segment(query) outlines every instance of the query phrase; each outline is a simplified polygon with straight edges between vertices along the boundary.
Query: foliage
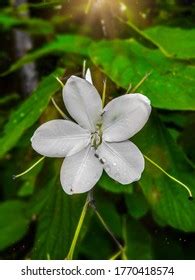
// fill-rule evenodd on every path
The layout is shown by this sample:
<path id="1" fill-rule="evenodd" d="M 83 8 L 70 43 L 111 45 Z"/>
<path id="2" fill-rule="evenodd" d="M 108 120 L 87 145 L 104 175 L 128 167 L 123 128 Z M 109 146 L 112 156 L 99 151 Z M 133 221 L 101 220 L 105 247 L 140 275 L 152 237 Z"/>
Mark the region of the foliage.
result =
<path id="1" fill-rule="evenodd" d="M 106 101 L 125 93 L 127 91 L 144 93 L 151 101 L 153 112 L 146 126 L 132 140 L 144 154 L 159 165 L 170 174 L 189 186 L 195 197 L 194 172 L 195 148 L 192 134 L 195 128 L 194 116 L 195 104 L 195 68 L 194 64 L 195 52 L 195 28 L 192 28 L 192 14 L 187 15 L 188 25 L 180 25 L 185 15 L 176 3 L 166 7 L 164 1 L 158 1 L 158 11 L 153 22 L 148 25 L 132 19 L 128 12 L 123 17 L 120 12 L 113 20 L 117 32 L 112 34 L 109 25 L 101 26 L 101 17 L 97 11 L 98 24 L 89 20 L 93 7 L 86 13 L 84 0 L 80 5 L 80 16 L 71 1 L 39 1 L 35 4 L 28 3 L 15 7 L 7 4 L 0 10 L 0 31 L 5 41 L 0 52 L 1 83 L 0 114 L 1 134 L 0 139 L 1 175 L 0 206 L 0 244 L 1 258 L 63 259 L 67 256 L 87 195 L 67 196 L 60 187 L 59 176 L 61 160 L 55 159 L 46 159 L 29 173 L 13 182 L 11 180 L 12 175 L 20 170 L 24 170 L 33 164 L 36 156 L 30 145 L 30 139 L 34 130 L 42 123 L 55 116 L 60 117 L 50 101 L 54 93 L 56 103 L 64 110 L 61 95 L 61 86 L 56 77 L 64 81 L 72 74 L 81 76 L 83 61 L 91 68 L 95 86 L 101 90 L 105 78 L 107 78 Z M 140 181 L 134 184 L 123 186 L 111 179 L 104 173 L 94 190 L 95 205 L 89 206 L 74 254 L 74 258 L 95 259 L 109 259 L 120 249 L 98 217 L 99 213 L 114 236 L 122 245 L 124 250 L 118 258 L 139 259 L 195 258 L 194 250 L 189 249 L 195 245 L 195 201 L 189 201 L 187 191 L 146 160 L 145 170 Z M 16 42 L 12 44 L 6 38 L 18 30 L 28 34 L 34 45 L 31 50 L 10 60 L 11 53 L 17 53 Z M 31 70 L 39 74 L 39 82 L 31 95 L 24 98 L 17 84 L 24 84 Z M 177 21 L 172 25 L 173 11 L 178 13 Z M 23 252 L 13 250 L 21 244 L 26 248 Z M 165 10 L 168 20 L 165 25 L 161 17 Z M 169 246 L 165 245 L 164 239 L 171 241 Z M 127 11 L 134 7 L 127 3 Z M 81 17 L 86 19 L 81 24 Z M 181 240 L 187 240 L 185 245 Z M 73 14 L 70 18 L 69 11 Z"/>

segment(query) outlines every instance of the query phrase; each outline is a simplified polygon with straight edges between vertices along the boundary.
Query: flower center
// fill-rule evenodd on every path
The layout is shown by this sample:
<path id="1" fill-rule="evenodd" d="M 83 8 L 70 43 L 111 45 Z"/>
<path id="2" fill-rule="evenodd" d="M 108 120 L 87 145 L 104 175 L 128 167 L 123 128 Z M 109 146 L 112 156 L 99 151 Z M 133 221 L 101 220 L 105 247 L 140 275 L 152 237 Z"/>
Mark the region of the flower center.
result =
<path id="1" fill-rule="evenodd" d="M 91 146 L 93 146 L 96 150 L 97 148 L 102 142 L 102 123 L 98 123 L 96 126 L 96 131 L 92 133 L 91 134 Z"/>

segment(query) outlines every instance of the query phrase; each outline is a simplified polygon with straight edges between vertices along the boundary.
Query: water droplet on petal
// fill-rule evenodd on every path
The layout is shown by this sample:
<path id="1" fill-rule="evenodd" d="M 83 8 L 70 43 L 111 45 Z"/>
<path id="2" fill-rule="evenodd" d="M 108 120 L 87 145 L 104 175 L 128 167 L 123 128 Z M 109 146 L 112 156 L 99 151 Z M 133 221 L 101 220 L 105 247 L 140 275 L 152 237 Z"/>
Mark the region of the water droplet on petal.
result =
<path id="1" fill-rule="evenodd" d="M 113 165 L 114 166 L 118 165 L 114 162 Z"/>

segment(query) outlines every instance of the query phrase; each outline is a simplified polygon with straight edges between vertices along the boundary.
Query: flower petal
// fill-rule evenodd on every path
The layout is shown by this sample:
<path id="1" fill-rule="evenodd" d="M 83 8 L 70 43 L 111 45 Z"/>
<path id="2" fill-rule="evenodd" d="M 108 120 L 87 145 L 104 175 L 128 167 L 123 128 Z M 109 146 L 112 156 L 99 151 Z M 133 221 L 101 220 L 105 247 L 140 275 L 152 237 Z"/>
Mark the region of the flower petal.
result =
<path id="1" fill-rule="evenodd" d="M 104 164 L 104 168 L 108 175 L 115 180 L 122 184 L 128 184 L 135 181 L 140 180 L 141 174 L 144 169 L 144 159 L 142 154 L 135 144 L 127 140 L 119 143 L 115 142 L 115 143 L 102 142 L 102 143 L 98 148 L 96 152 L 101 160 Z"/>
<path id="2" fill-rule="evenodd" d="M 63 89 L 63 97 L 65 105 L 69 113 L 77 123 L 81 125 L 84 128 L 88 129 L 93 132 L 95 131 L 95 127 L 99 119 L 102 112 L 102 106 L 101 99 L 95 87 L 86 80 L 75 76 L 71 76 L 68 80 L 66 84 Z"/>
<path id="3" fill-rule="evenodd" d="M 85 77 L 86 81 L 87 81 L 91 84 L 93 85 L 91 73 L 90 69 L 88 68 L 86 72 Z"/>
<path id="4" fill-rule="evenodd" d="M 66 157 L 62 165 L 61 169 L 60 178 L 62 186 L 65 192 L 69 194 L 82 193 L 89 191 L 97 182 L 101 176 L 103 170 L 103 166 L 95 156 L 95 150 L 89 145 L 88 147 L 75 154 L 71 156 Z"/>
<path id="5" fill-rule="evenodd" d="M 120 97 L 114 99 L 106 105 L 103 115 L 103 140 L 110 142 L 117 142 L 121 141 L 126 140 L 131 137 L 135 134 L 144 126 L 148 119 L 151 111 L 150 101 L 147 97 L 141 94 L 127 94 Z"/>
<path id="6" fill-rule="evenodd" d="M 52 120 L 41 125 L 35 132 L 31 139 L 33 149 L 42 155 L 50 157 L 64 157 L 68 155 L 71 155 L 79 151 L 84 148 L 89 144 L 90 140 L 90 132 L 82 128 L 78 125 L 70 121 L 58 119 L 59 120 Z"/>

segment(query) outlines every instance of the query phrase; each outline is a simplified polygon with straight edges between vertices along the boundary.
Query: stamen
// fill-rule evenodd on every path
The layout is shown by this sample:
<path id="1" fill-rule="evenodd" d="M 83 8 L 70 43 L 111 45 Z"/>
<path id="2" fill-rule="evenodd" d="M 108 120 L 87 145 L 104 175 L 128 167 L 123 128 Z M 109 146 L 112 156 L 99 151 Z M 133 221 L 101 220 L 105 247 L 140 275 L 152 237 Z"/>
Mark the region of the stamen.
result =
<path id="1" fill-rule="evenodd" d="M 129 94 L 130 93 L 132 88 L 132 84 L 130 82 L 128 89 L 127 88 L 126 94 Z"/>
<path id="2" fill-rule="evenodd" d="M 55 101 L 53 97 L 52 96 L 51 100 L 54 106 L 59 113 L 64 119 L 69 120 L 68 116 L 61 110 Z"/>
<path id="3" fill-rule="evenodd" d="M 24 175 L 31 171 L 34 167 L 40 163 L 45 157 L 44 155 L 43 157 L 42 157 L 37 161 L 30 167 L 28 169 L 21 173 L 16 175 L 13 175 L 13 179 L 15 179 Z"/>
<path id="4" fill-rule="evenodd" d="M 55 75 L 55 79 L 59 82 L 63 89 L 64 85 L 60 79 L 56 76 Z"/>
<path id="5" fill-rule="evenodd" d="M 183 183 L 168 173 L 161 167 L 156 163 L 145 155 L 144 154 L 145 159 L 146 159 L 152 164 L 160 170 L 167 176 L 172 180 L 176 182 L 182 186 L 182 187 L 186 189 L 189 194 L 189 200 L 193 200 L 193 196 L 191 191 L 188 186 L 187 186 Z"/>
<path id="6" fill-rule="evenodd" d="M 150 72 L 145 74 L 145 75 L 138 83 L 131 91 L 131 93 L 132 93 L 136 92 L 139 87 L 144 83 L 147 78 L 151 75 L 152 71 L 150 71 Z"/>
<path id="7" fill-rule="evenodd" d="M 102 107 L 104 107 L 106 95 L 106 88 L 107 84 L 107 80 L 106 78 L 103 82 L 103 86 L 102 99 Z"/>
<path id="8" fill-rule="evenodd" d="M 85 78 L 86 70 L 86 60 L 84 60 L 83 63 L 82 73 L 82 77 Z"/>

